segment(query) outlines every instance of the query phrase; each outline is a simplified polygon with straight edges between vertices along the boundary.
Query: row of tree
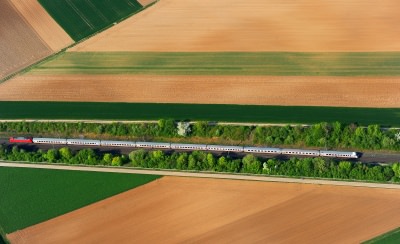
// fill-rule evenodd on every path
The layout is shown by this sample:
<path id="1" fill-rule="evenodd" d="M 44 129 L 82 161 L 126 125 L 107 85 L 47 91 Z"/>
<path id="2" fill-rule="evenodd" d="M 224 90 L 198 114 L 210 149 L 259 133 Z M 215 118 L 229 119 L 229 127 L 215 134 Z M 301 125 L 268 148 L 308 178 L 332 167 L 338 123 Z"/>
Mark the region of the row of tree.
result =
<path id="1" fill-rule="evenodd" d="M 220 143 L 250 145 L 252 144 L 274 146 L 336 148 L 349 149 L 400 150 L 400 134 L 398 130 L 381 129 L 379 125 L 370 125 L 366 127 L 362 127 L 355 124 L 342 124 L 338 122 L 330 123 L 320 123 L 310 126 L 238 126 L 211 124 L 207 122 L 197 122 L 193 124 L 176 123 L 172 120 L 159 120 L 158 123 L 119 123 L 105 124 L 87 123 L 23 122 L 6 122 L 0 123 L 0 132 L 9 134 L 38 135 L 46 136 L 67 137 L 82 135 L 88 137 L 93 137 L 94 134 L 97 139 L 115 138 L 116 139 L 120 138 L 136 140 L 163 140 L 168 141 L 174 139 L 181 138 L 190 143 L 193 140 L 206 142 L 210 140 L 218 140 Z"/>
<path id="2" fill-rule="evenodd" d="M 400 182 L 400 163 L 396 163 L 391 165 L 371 165 L 346 161 L 336 161 L 332 159 L 320 158 L 292 158 L 286 161 L 278 159 L 269 159 L 265 161 L 261 160 L 253 155 L 249 154 L 242 158 L 232 158 L 228 156 L 217 156 L 210 153 L 202 151 L 165 153 L 164 151 L 157 150 L 153 151 L 137 150 L 131 152 L 128 157 L 124 155 L 115 155 L 108 153 L 104 153 L 90 149 L 84 149 L 74 152 L 67 147 L 45 151 L 39 150 L 27 151 L 16 146 L 10 148 L 0 145 L 0 159 L 5 160 L 16 161 L 44 162 L 78 164 L 119 166 L 123 165 L 146 168 L 173 169 L 183 170 L 206 171 L 275 175 L 297 177 L 310 177 L 343 179 L 362 180 L 386 182 L 391 181 Z"/>
<path id="3" fill-rule="evenodd" d="M 26 150 L 17 146 L 13 146 L 11 149 L 5 146 L 0 145 L 0 159 L 10 161 L 17 161 L 40 162 L 60 163 L 75 164 L 97 165 L 120 166 L 124 164 L 128 163 L 129 159 L 124 155 L 114 155 L 110 153 L 102 153 L 98 151 L 91 149 L 84 149 L 74 152 L 69 147 L 65 147 L 58 149 L 51 149 L 44 151 L 40 149 L 31 151 Z"/>

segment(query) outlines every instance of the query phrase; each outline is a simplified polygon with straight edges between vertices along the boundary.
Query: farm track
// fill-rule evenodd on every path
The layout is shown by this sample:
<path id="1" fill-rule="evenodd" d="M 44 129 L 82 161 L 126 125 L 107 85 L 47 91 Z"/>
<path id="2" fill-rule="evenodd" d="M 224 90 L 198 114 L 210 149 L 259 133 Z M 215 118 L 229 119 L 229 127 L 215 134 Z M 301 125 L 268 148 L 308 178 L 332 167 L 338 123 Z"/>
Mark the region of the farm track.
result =
<path id="1" fill-rule="evenodd" d="M 253 243 L 257 242 L 272 243 L 358 243 L 397 227 L 400 215 L 399 206 L 400 198 L 397 189 L 376 189 L 359 187 L 315 185 L 248 181 L 205 179 L 185 177 L 165 177 L 137 188 L 31 227 L 7 235 L 13 243 L 35 243 L 37 239 L 41 243 L 97 243 L 101 242 L 136 243 L 183 243 L 188 242 L 211 243 Z"/>
<path id="2" fill-rule="evenodd" d="M 400 77 L 303 77 L 261 76 L 166 76 L 144 75 L 27 75 L 16 77 L 0 85 L 0 100 L 5 101 L 74 101 L 93 102 L 180 103 L 215 104 L 235 104 L 311 106 L 369 107 L 400 107 Z"/>

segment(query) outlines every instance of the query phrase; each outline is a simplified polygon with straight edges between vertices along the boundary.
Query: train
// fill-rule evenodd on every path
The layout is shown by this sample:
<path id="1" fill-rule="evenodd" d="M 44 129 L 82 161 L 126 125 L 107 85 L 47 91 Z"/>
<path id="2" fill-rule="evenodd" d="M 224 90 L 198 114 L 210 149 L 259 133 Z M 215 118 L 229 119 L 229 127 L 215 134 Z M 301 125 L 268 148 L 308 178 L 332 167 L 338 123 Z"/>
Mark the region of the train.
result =
<path id="1" fill-rule="evenodd" d="M 71 145 L 109 147 L 128 147 L 137 148 L 160 149 L 183 150 L 199 150 L 208 151 L 227 152 L 246 153 L 269 154 L 275 154 L 303 156 L 317 157 L 319 156 L 337 158 L 359 158 L 360 153 L 354 152 L 323 150 L 301 149 L 289 149 L 281 148 L 259 147 L 235 146 L 220 145 L 200 144 L 169 143 L 161 142 L 124 141 L 100 140 L 80 139 L 52 138 L 17 137 L 16 137 L 9 137 L 9 143 L 25 143 L 63 145 Z"/>

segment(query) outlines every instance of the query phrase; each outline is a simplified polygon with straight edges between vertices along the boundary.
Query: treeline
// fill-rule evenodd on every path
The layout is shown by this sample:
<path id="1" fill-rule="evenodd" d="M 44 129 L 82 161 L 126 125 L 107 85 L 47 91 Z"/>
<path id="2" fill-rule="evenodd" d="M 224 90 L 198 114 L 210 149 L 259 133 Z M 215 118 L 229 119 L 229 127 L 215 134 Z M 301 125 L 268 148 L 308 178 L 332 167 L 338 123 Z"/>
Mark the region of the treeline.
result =
<path id="1" fill-rule="evenodd" d="M 16 134 L 40 136 L 48 136 L 67 137 L 81 135 L 98 139 L 117 138 L 122 138 L 134 140 L 166 140 L 180 138 L 188 142 L 195 139 L 198 141 L 217 140 L 223 143 L 234 145 L 253 145 L 251 144 L 273 146 L 306 147 L 354 149 L 391 150 L 400 150 L 400 135 L 398 130 L 382 130 L 379 125 L 370 125 L 366 127 L 362 127 L 355 124 L 342 124 L 338 122 L 330 123 L 319 123 L 308 127 L 298 126 L 238 126 L 211 124 L 207 122 L 197 122 L 189 126 L 185 137 L 179 135 L 177 125 L 174 120 L 159 120 L 158 123 L 121 123 L 103 124 L 81 123 L 29 122 L 6 122 L 0 123 L 0 132 L 13 135 Z"/>
<path id="2" fill-rule="evenodd" d="M 15 146 L 10 149 L 4 146 L 0 146 L 0 159 L 4 160 L 15 161 L 46 162 L 76 164 L 121 166 L 122 165 L 145 168 L 172 169 L 182 170 L 205 171 L 241 173 L 271 175 L 275 176 L 308 177 L 376 181 L 383 182 L 391 181 L 396 182 L 400 181 L 400 163 L 396 163 L 391 165 L 371 165 L 346 161 L 336 161 L 332 159 L 320 158 L 292 158 L 286 161 L 275 159 L 262 160 L 251 154 L 249 154 L 242 158 L 232 158 L 228 156 L 216 156 L 208 152 L 201 151 L 185 152 L 178 152 L 166 153 L 160 150 L 150 151 L 146 151 L 142 149 L 133 151 L 128 156 L 122 155 L 115 155 L 108 153 L 103 153 L 89 149 L 85 149 L 75 152 L 66 147 L 58 149 L 51 149 L 47 151 L 38 150 L 30 152 Z"/>
<path id="3" fill-rule="evenodd" d="M 17 161 L 40 162 L 60 163 L 75 164 L 98 165 L 116 166 L 120 166 L 129 162 L 129 159 L 124 155 L 114 155 L 110 153 L 101 153 L 92 149 L 84 149 L 74 152 L 69 148 L 65 147 L 58 149 L 51 149 L 44 151 L 40 149 L 31 151 L 26 150 L 17 146 L 13 146 L 11 149 L 3 145 L 0 145 L 0 159 L 8 161 Z"/>

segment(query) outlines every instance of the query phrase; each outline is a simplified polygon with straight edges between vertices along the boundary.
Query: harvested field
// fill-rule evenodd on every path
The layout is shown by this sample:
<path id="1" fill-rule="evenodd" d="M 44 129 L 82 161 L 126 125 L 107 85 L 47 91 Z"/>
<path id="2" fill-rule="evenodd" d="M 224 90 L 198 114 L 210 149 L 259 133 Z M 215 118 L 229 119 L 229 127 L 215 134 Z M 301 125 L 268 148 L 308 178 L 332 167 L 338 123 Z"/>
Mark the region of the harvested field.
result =
<path id="1" fill-rule="evenodd" d="M 10 0 L 15 7 L 31 26 L 38 34 L 45 43 L 55 52 L 56 52 L 72 44 L 73 40 L 68 35 L 52 18 L 40 4 L 37 0 Z"/>
<path id="2" fill-rule="evenodd" d="M 294 77 L 274 76 L 158 76 L 136 75 L 22 75 L 0 85 L 0 101 L 71 101 L 126 102 L 167 103 L 229 104 L 282 105 L 331 106 L 352 107 L 400 107 L 400 77 L 373 78 L 369 77 Z"/>
<path id="3" fill-rule="evenodd" d="M 1 35 L 0 42 L 0 79 L 1 79 L 45 57 L 51 54 L 52 50 L 26 21 L 24 17 L 18 11 L 9 0 L 0 1 L 0 31 Z"/>
<path id="4" fill-rule="evenodd" d="M 323 1 L 313 0 L 249 0 L 245 1 L 239 0 L 161 0 L 152 7 L 100 34 L 74 47 L 70 51 L 212 51 L 286 51 L 305 52 L 328 51 L 400 51 L 400 30 L 398 26 L 400 22 L 400 16 L 397 12 L 400 8 L 400 2 L 396 0 L 383 0 L 378 3 L 374 1 L 356 0 Z"/>
<path id="5" fill-rule="evenodd" d="M 356 243 L 373 237 L 395 228 L 399 225 L 400 213 L 400 193 L 395 190 L 298 184 L 253 182 L 243 181 L 164 177 L 159 180 L 45 222 L 8 235 L 11 243 L 94 243 L 105 242 L 128 243 L 182 243 L 187 242 L 210 243 L 256 243 Z"/>

